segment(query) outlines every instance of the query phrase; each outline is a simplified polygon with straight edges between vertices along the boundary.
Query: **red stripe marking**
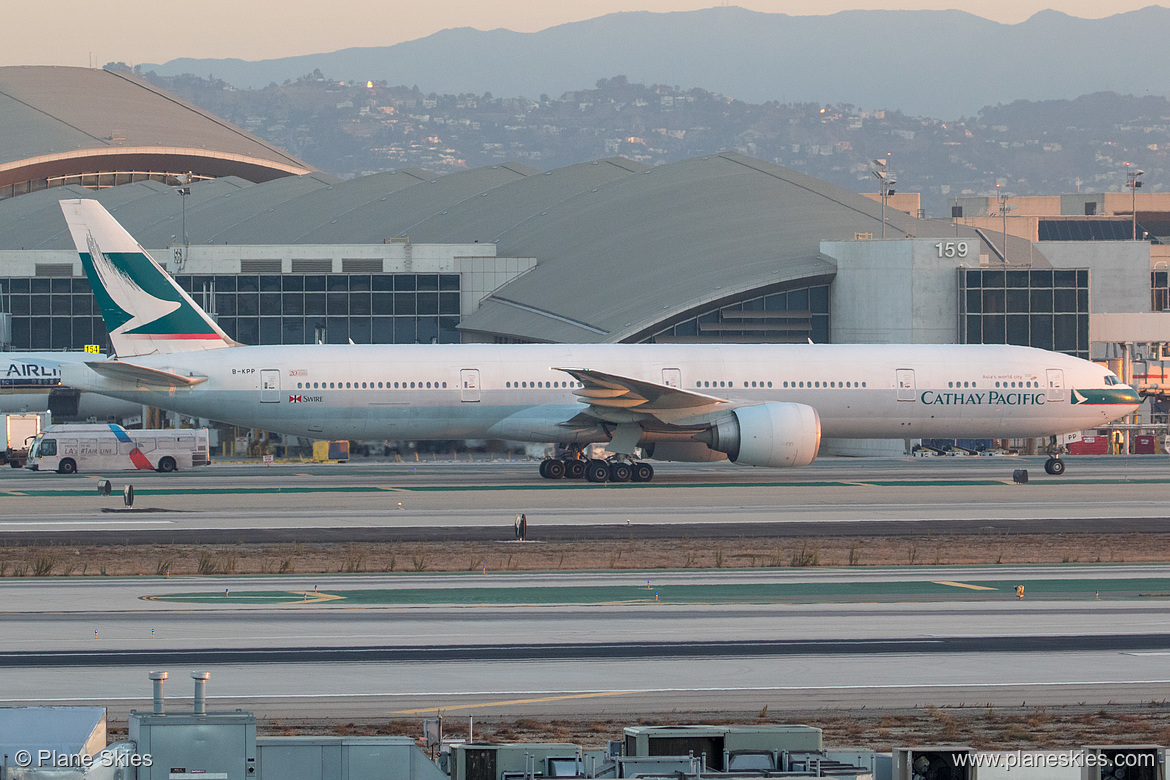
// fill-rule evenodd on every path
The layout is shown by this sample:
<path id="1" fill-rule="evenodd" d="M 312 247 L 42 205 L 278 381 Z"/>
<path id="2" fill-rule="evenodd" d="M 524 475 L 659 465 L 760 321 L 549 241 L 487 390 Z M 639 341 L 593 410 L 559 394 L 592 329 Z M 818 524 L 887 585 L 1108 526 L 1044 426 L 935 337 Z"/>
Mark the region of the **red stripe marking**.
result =
<path id="1" fill-rule="evenodd" d="M 132 462 L 137 469 L 143 469 L 152 470 L 155 468 L 146 457 L 139 449 L 135 447 L 130 451 L 129 456 Z"/>

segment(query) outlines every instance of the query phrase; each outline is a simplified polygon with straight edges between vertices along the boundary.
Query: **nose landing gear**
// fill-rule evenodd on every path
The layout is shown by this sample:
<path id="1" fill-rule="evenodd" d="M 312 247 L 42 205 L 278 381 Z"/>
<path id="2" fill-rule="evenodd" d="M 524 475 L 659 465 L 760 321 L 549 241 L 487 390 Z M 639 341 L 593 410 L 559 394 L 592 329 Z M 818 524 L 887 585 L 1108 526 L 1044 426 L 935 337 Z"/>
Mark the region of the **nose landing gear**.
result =
<path id="1" fill-rule="evenodd" d="M 1065 472 L 1065 463 L 1061 460 L 1060 455 L 1064 450 L 1055 436 L 1050 441 L 1048 452 L 1049 457 L 1045 464 L 1045 472 L 1050 475 L 1059 476 Z"/>

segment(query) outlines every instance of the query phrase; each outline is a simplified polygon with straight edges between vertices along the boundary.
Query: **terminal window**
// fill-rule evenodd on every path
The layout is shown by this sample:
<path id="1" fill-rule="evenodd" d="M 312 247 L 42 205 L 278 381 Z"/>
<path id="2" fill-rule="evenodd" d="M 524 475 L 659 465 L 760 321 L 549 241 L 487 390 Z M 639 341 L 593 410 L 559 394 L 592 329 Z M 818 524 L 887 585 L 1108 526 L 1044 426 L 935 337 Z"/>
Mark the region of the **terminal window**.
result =
<path id="1" fill-rule="evenodd" d="M 721 307 L 684 320 L 655 334 L 647 343 L 806 343 L 810 339 L 816 343 L 830 343 L 829 315 L 831 310 L 828 284 L 799 287 L 775 292 Z"/>
<path id="2" fill-rule="evenodd" d="M 1089 269 L 965 269 L 959 268 L 960 342 L 975 344 L 1012 344 L 1052 350 L 1089 359 Z"/>
<path id="3" fill-rule="evenodd" d="M 86 345 L 98 344 L 103 352 L 109 352 L 110 342 L 87 280 L 83 278 L 57 277 L 52 278 L 36 277 L 0 277 L 0 312 L 12 313 L 12 350 L 83 350 Z"/>
<path id="4" fill-rule="evenodd" d="M 1170 311 L 1170 272 L 1163 270 L 1157 270 L 1151 273 L 1151 286 L 1152 292 L 1151 307 L 1151 311 L 1156 312 L 1161 312 Z"/>
<path id="5" fill-rule="evenodd" d="M 244 344 L 369 343 L 458 343 L 461 337 L 457 329 L 461 307 L 459 274 L 288 274 L 242 275 L 178 275 L 175 280 L 204 308 L 215 313 L 218 323 L 228 336 Z"/>
<path id="6" fill-rule="evenodd" d="M 391 274 L 243 275 L 177 275 L 175 280 L 200 306 L 216 315 L 217 322 L 229 337 L 246 344 L 355 343 L 458 343 L 461 302 L 459 274 Z M 79 350 L 96 343 L 108 355 L 112 347 L 87 279 L 81 277 L 0 277 L 0 312 L 12 313 L 12 350 Z"/>

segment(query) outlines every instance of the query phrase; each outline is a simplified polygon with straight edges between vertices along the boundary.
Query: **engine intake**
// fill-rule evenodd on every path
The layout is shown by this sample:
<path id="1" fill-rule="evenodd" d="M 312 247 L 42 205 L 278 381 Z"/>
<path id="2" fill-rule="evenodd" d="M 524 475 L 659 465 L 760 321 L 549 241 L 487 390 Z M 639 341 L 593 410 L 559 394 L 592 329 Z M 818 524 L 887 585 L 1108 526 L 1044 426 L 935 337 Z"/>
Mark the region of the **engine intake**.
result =
<path id="1" fill-rule="evenodd" d="M 821 434 L 819 416 L 813 407 L 797 403 L 770 403 L 737 408 L 728 415 L 717 420 L 710 430 L 708 444 L 712 449 L 726 453 L 732 462 L 745 465 L 776 467 L 796 467 L 808 465 L 814 461 L 818 453 Z"/>

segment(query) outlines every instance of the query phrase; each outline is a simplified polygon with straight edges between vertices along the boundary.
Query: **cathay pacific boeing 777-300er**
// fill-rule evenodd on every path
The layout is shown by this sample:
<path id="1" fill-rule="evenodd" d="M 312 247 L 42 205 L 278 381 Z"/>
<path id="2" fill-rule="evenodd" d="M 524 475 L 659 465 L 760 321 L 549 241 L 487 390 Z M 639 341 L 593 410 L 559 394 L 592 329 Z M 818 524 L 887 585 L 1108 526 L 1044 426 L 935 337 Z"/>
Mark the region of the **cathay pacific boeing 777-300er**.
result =
<path id="1" fill-rule="evenodd" d="M 540 472 L 545 478 L 583 477 L 591 481 L 650 481 L 652 466 L 634 457 L 684 461 L 729 460 L 750 466 L 789 467 L 808 465 L 816 458 L 822 436 L 845 438 L 994 438 L 1045 437 L 1099 426 L 1134 411 L 1141 399 L 1111 372 L 1086 360 L 1032 348 L 1001 345 L 720 345 L 588 344 L 301 345 L 243 346 L 227 336 L 96 200 L 61 200 L 62 209 L 109 332 L 116 359 L 62 366 L 63 381 L 72 387 L 236 425 L 316 439 L 494 439 L 561 443 L 569 454 L 542 462 Z M 609 460 L 583 458 L 584 446 L 601 442 L 610 454 Z M 1049 473 L 1062 473 L 1065 465 L 1055 457 L 1047 463 Z"/>

